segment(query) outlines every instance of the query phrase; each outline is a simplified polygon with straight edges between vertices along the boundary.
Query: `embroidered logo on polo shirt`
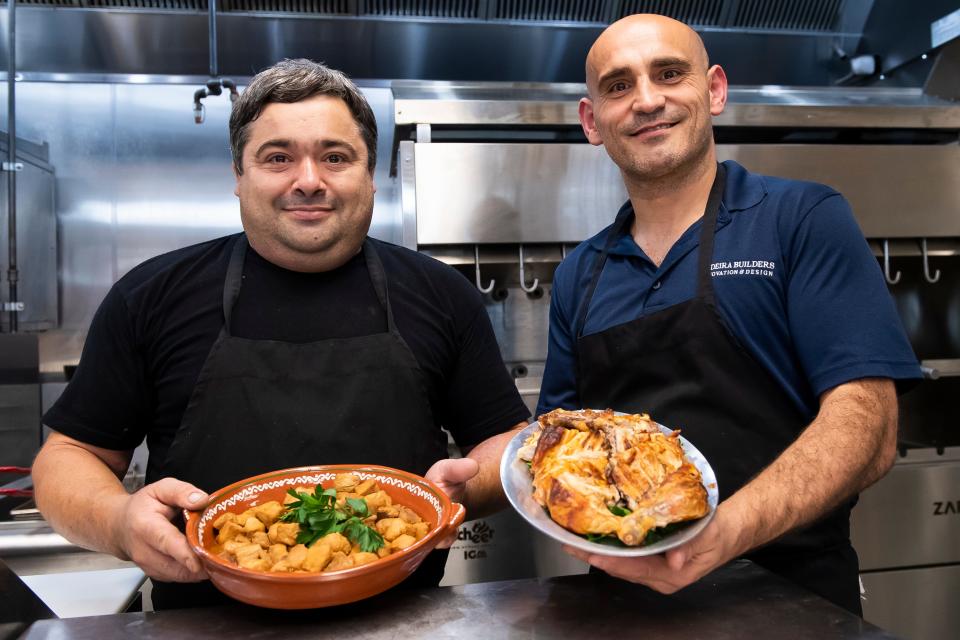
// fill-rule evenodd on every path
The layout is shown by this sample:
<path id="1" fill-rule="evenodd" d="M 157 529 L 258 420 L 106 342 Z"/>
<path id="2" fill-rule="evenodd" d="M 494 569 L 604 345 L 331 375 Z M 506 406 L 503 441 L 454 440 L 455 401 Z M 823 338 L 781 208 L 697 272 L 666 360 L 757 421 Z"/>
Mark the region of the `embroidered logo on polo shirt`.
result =
<path id="1" fill-rule="evenodd" d="M 710 268 L 712 277 L 751 275 L 760 276 L 773 277 L 775 270 L 775 263 L 771 261 L 755 260 L 742 260 L 738 261 L 723 261 L 711 263 Z"/>

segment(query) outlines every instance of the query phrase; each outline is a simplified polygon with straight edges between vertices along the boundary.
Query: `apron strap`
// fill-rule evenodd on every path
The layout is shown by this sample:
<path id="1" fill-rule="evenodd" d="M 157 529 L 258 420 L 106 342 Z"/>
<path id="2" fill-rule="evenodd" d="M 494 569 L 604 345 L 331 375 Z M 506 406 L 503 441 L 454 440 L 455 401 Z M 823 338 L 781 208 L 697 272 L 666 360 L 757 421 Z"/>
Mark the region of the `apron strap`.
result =
<path id="1" fill-rule="evenodd" d="M 590 281 L 578 309 L 575 325 L 575 335 L 577 339 L 581 337 L 589 307 L 610 250 L 620 237 L 629 221 L 633 219 L 633 213 L 631 204 L 628 200 L 619 211 L 613 225 L 608 233 L 603 249 L 594 264 Z"/>
<path id="2" fill-rule="evenodd" d="M 388 329 L 390 333 L 397 333 L 397 331 L 388 294 L 388 287 L 384 269 L 378 253 L 373 242 L 368 237 L 364 241 L 362 248 L 366 262 L 368 271 L 373 287 L 382 306 L 385 309 Z"/>
<path id="3" fill-rule="evenodd" d="M 717 171 L 704 212 L 699 251 L 698 281 L 697 296 L 705 299 L 712 307 L 714 299 L 709 267 L 712 259 L 715 227 L 718 213 L 725 187 L 726 170 L 723 164 L 717 163 Z M 594 264 L 591 279 L 579 306 L 575 326 L 575 338 L 582 337 L 588 310 L 610 250 L 617 241 L 634 215 L 629 201 L 621 209 L 614 224 L 608 233 L 604 247 Z"/>
<path id="4" fill-rule="evenodd" d="M 224 283 L 223 296 L 223 308 L 224 322 L 220 335 L 229 336 L 230 332 L 232 313 L 234 305 L 238 297 L 242 281 L 242 275 L 248 244 L 246 233 L 241 233 L 235 243 L 230 258 Z"/>
<path id="5" fill-rule="evenodd" d="M 725 187 L 726 169 L 724 165 L 718 163 L 716 177 L 711 188 L 704 214 L 700 238 L 698 272 L 697 296 L 702 299 L 711 307 L 715 306 L 714 293 L 710 267 L 712 260 L 717 219 Z"/>

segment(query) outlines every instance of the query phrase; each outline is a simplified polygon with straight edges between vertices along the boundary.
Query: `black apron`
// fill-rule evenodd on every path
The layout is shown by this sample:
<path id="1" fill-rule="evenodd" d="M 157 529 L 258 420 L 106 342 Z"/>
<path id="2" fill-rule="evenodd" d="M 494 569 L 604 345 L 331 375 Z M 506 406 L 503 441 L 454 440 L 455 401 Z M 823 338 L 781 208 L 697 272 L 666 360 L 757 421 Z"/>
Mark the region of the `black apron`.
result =
<path id="1" fill-rule="evenodd" d="M 706 208 L 700 237 L 697 292 L 693 299 L 596 333 L 582 336 L 589 305 L 610 250 L 622 234 L 628 232 L 634 215 L 626 208 L 610 230 L 604 249 L 594 264 L 592 278 L 578 311 L 576 325 L 578 366 L 577 379 L 579 397 L 582 407 L 648 413 L 660 423 L 680 430 L 708 458 L 716 473 L 721 500 L 735 493 L 783 452 L 813 419 L 802 414 L 771 375 L 739 343 L 717 312 L 710 272 L 717 217 L 725 185 L 725 168 L 719 164 Z M 802 531 L 792 532 L 747 556 L 755 562 L 860 615 L 857 556 L 849 541 L 849 502 Z"/>
<path id="2" fill-rule="evenodd" d="M 307 465 L 360 463 L 384 465 L 423 475 L 434 462 L 447 457 L 445 434 L 435 426 L 423 372 L 396 327 L 390 305 L 384 269 L 372 241 L 364 241 L 363 252 L 374 290 L 386 313 L 388 331 L 363 337 L 328 339 L 307 344 L 241 338 L 231 335 L 231 315 L 239 293 L 248 243 L 244 234 L 235 243 L 226 275 L 223 296 L 224 325 L 205 362 L 160 475 L 176 478 L 211 492 L 244 478 L 284 468 Z M 208 583 L 177 584 L 154 581 L 152 600 L 156 609 L 216 604 L 229 601 Z M 408 586 L 436 586 L 442 577 L 447 551 L 434 551 L 404 584 Z"/>

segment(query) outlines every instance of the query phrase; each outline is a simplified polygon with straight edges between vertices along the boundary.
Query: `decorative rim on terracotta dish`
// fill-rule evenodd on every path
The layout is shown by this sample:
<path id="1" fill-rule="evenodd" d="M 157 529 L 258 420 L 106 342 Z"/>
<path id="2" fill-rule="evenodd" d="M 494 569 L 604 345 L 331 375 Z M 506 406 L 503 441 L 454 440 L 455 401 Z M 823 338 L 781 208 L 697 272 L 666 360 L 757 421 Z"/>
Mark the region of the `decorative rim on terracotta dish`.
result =
<path id="1" fill-rule="evenodd" d="M 447 495 L 429 480 L 401 470 L 373 465 L 324 465 L 312 467 L 301 467 L 275 471 L 239 481 L 215 492 L 202 512 L 184 510 L 188 541 L 195 552 L 204 559 L 236 574 L 268 580 L 304 580 L 333 579 L 351 573 L 359 573 L 401 561 L 455 523 L 464 506 L 452 502 Z M 417 542 L 403 550 L 371 563 L 327 573 L 281 573 L 241 568 L 211 553 L 203 544 L 204 529 L 209 522 L 230 507 L 256 496 L 268 490 L 288 486 L 293 487 L 333 480 L 336 475 L 347 472 L 355 474 L 362 480 L 373 478 L 381 483 L 401 488 L 426 500 L 437 512 L 437 525 Z M 296 473 L 286 479 L 276 477 Z M 450 514 L 444 519 L 444 512 Z"/>

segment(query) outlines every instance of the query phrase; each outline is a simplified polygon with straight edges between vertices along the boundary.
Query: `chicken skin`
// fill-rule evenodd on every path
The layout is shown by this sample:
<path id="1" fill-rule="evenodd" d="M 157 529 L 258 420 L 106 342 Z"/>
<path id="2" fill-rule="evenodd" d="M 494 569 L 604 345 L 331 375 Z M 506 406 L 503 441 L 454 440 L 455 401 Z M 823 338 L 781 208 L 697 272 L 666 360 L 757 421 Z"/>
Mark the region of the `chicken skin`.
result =
<path id="1" fill-rule="evenodd" d="M 521 459 L 528 460 L 533 477 L 534 499 L 547 509 L 554 521 L 577 534 L 616 535 L 624 544 L 634 546 L 642 544 L 650 530 L 676 522 L 698 519 L 708 513 L 707 495 L 699 470 L 686 459 L 676 431 L 667 436 L 646 414 L 616 415 L 610 410 L 567 411 L 558 409 L 539 417 L 542 430 L 530 437 L 518 454 Z"/>

